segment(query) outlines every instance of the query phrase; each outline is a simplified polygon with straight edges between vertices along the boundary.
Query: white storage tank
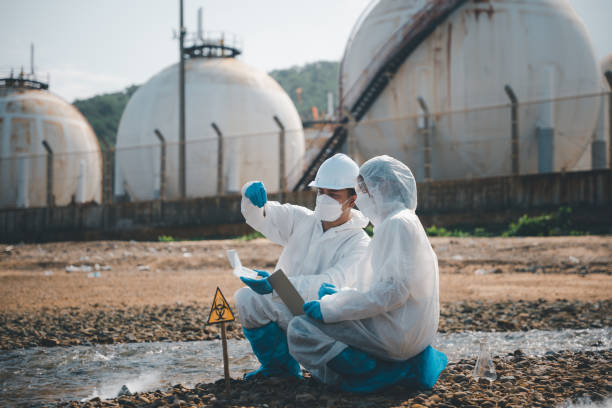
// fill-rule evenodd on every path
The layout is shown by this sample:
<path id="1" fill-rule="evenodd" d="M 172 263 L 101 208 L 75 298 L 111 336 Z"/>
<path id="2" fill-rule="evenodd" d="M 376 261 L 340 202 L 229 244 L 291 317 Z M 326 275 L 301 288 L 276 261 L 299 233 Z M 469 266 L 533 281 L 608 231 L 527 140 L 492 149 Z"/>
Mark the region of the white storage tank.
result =
<path id="1" fill-rule="evenodd" d="M 586 169 L 591 167 L 591 141 L 597 122 L 601 98 L 593 95 L 601 92 L 601 72 L 589 37 L 584 26 L 567 0 L 468 0 L 441 22 L 409 55 L 353 131 L 356 149 L 364 159 L 381 154 L 391 154 L 409 164 L 419 180 L 425 179 L 424 121 L 416 116 L 424 113 L 416 98 L 422 96 L 433 116 L 430 122 L 431 178 L 435 180 L 506 175 L 512 173 L 510 100 L 504 88 L 507 83 L 512 88 L 519 102 L 519 173 L 524 174 L 542 171 L 542 154 L 550 156 L 547 171 Z M 363 88 L 364 81 L 375 69 L 381 55 L 400 34 L 430 23 L 419 12 L 435 3 L 437 8 L 443 2 L 428 0 L 378 0 L 371 3 L 353 29 L 342 60 L 340 81 L 343 109 L 350 109 Z"/>
<path id="2" fill-rule="evenodd" d="M 52 190 L 55 205 L 61 206 L 76 202 L 101 202 L 102 158 L 100 148 L 94 132 L 88 122 L 76 108 L 59 97 L 49 92 L 46 84 L 22 77 L 8 77 L 0 80 L 0 208 L 43 207 L 47 205 L 47 151 L 41 142 L 46 141 L 53 152 L 53 171 Z"/>
<path id="3" fill-rule="evenodd" d="M 218 136 L 211 124 L 215 123 L 223 134 L 222 164 L 222 193 L 237 192 L 246 181 L 256 179 L 262 180 L 270 191 L 279 191 L 279 127 L 273 118 L 277 116 L 285 128 L 285 145 L 284 152 L 286 185 L 289 190 L 303 173 L 304 138 L 301 121 L 294 105 L 287 94 L 269 75 L 234 58 L 216 54 L 211 56 L 193 56 L 185 61 L 186 151 L 186 197 L 217 196 Z M 179 118 L 178 63 L 159 72 L 137 90 L 128 103 L 120 121 L 117 138 L 118 191 L 125 190 L 133 200 L 159 199 L 161 180 L 160 143 L 154 132 L 158 129 L 167 142 L 165 188 L 165 199 L 179 199 L 179 177 L 178 122 Z"/>

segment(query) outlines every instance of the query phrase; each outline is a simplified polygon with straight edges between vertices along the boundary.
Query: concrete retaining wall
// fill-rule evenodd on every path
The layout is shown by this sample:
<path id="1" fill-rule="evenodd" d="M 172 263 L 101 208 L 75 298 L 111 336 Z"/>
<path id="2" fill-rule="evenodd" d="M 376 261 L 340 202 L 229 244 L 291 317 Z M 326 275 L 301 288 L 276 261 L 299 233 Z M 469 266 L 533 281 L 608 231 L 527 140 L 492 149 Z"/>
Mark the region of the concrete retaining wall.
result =
<path id="1" fill-rule="evenodd" d="M 252 230 L 246 225 L 240 212 L 240 195 L 203 198 L 176 201 L 154 201 L 112 204 L 108 206 L 93 205 L 5 210 L 0 211 L 0 242 L 36 242 L 68 240 L 117 239 L 156 240 L 161 234 L 184 238 L 223 237 L 245 234 Z M 612 226 L 612 171 L 607 169 L 581 172 L 546 174 L 452 181 L 437 181 L 418 184 L 418 213 L 424 225 L 435 225 L 449 227 L 470 227 L 477 226 L 492 227 L 506 225 L 524 213 L 535 214 L 553 210 L 563 205 L 574 208 L 574 216 L 585 228 L 595 226 Z M 282 201 L 289 202 L 313 208 L 315 200 L 314 192 L 285 192 Z M 271 195 L 269 199 L 278 199 L 278 195 Z"/>

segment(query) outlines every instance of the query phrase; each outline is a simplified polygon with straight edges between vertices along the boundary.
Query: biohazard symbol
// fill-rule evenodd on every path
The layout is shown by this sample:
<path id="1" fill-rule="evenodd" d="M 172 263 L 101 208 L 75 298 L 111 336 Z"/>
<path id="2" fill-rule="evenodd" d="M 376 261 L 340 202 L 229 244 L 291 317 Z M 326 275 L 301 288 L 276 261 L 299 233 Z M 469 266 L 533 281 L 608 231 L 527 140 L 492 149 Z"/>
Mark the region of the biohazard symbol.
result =
<path id="1" fill-rule="evenodd" d="M 213 324 L 225 322 L 234 321 L 235 319 L 234 315 L 228 303 L 219 288 L 217 287 L 215 295 L 209 316 L 208 320 L 208 324 Z"/>

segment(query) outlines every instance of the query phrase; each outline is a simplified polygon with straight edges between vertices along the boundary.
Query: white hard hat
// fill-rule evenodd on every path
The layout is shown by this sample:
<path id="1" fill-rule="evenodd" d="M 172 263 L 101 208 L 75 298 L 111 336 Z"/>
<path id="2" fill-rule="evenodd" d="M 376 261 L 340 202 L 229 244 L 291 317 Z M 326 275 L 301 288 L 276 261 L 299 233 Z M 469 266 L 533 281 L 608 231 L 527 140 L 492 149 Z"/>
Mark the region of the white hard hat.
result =
<path id="1" fill-rule="evenodd" d="M 356 184 L 356 180 L 359 174 L 359 167 L 351 158 L 344 154 L 338 153 L 333 156 L 322 163 L 317 172 L 315 180 L 309 183 L 309 187 L 324 188 L 337 190 L 349 188 L 354 188 Z"/>

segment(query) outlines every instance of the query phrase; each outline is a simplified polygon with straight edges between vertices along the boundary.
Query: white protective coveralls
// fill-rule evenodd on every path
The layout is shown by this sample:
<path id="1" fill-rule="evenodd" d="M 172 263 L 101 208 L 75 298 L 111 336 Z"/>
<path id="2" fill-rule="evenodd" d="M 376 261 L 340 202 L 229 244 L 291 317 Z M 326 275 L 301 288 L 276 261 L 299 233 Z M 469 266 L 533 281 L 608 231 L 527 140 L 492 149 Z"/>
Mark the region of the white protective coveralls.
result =
<path id="1" fill-rule="evenodd" d="M 275 270 L 282 269 L 306 301 L 318 299 L 318 290 L 323 282 L 333 283 L 339 287 L 354 284 L 354 277 L 347 272 L 355 271 L 351 267 L 365 255 L 370 239 L 363 229 L 370 222 L 358 210 L 351 210 L 351 218 L 344 224 L 331 228 L 324 232 L 321 221 L 315 217 L 314 212 L 305 207 L 269 201 L 261 208 L 257 207 L 243 194 L 251 183 L 247 183 L 242 189 L 242 199 L 241 210 L 248 224 L 270 240 L 284 247 L 276 266 Z M 261 327 L 274 320 L 285 332 L 293 315 L 275 292 L 261 296 L 249 288 L 245 287 L 238 290 L 234 295 L 242 326 L 248 329 Z"/>
<path id="2" fill-rule="evenodd" d="M 358 264 L 358 280 L 354 288 L 345 288 L 334 294 L 324 296 L 320 302 L 324 323 L 302 315 L 293 319 L 288 328 L 288 345 L 291 355 L 321 381 L 331 383 L 338 381 L 338 377 L 326 364 L 348 346 L 352 346 L 384 360 L 397 361 L 407 360 L 424 350 L 434 339 L 439 322 L 438 271 L 437 257 L 415 212 L 417 201 L 416 183 L 410 169 L 399 161 L 388 156 L 378 156 L 364 163 L 360 170 L 372 200 L 368 210 L 363 205 L 363 213 L 373 221 L 374 233 L 365 258 Z"/>

